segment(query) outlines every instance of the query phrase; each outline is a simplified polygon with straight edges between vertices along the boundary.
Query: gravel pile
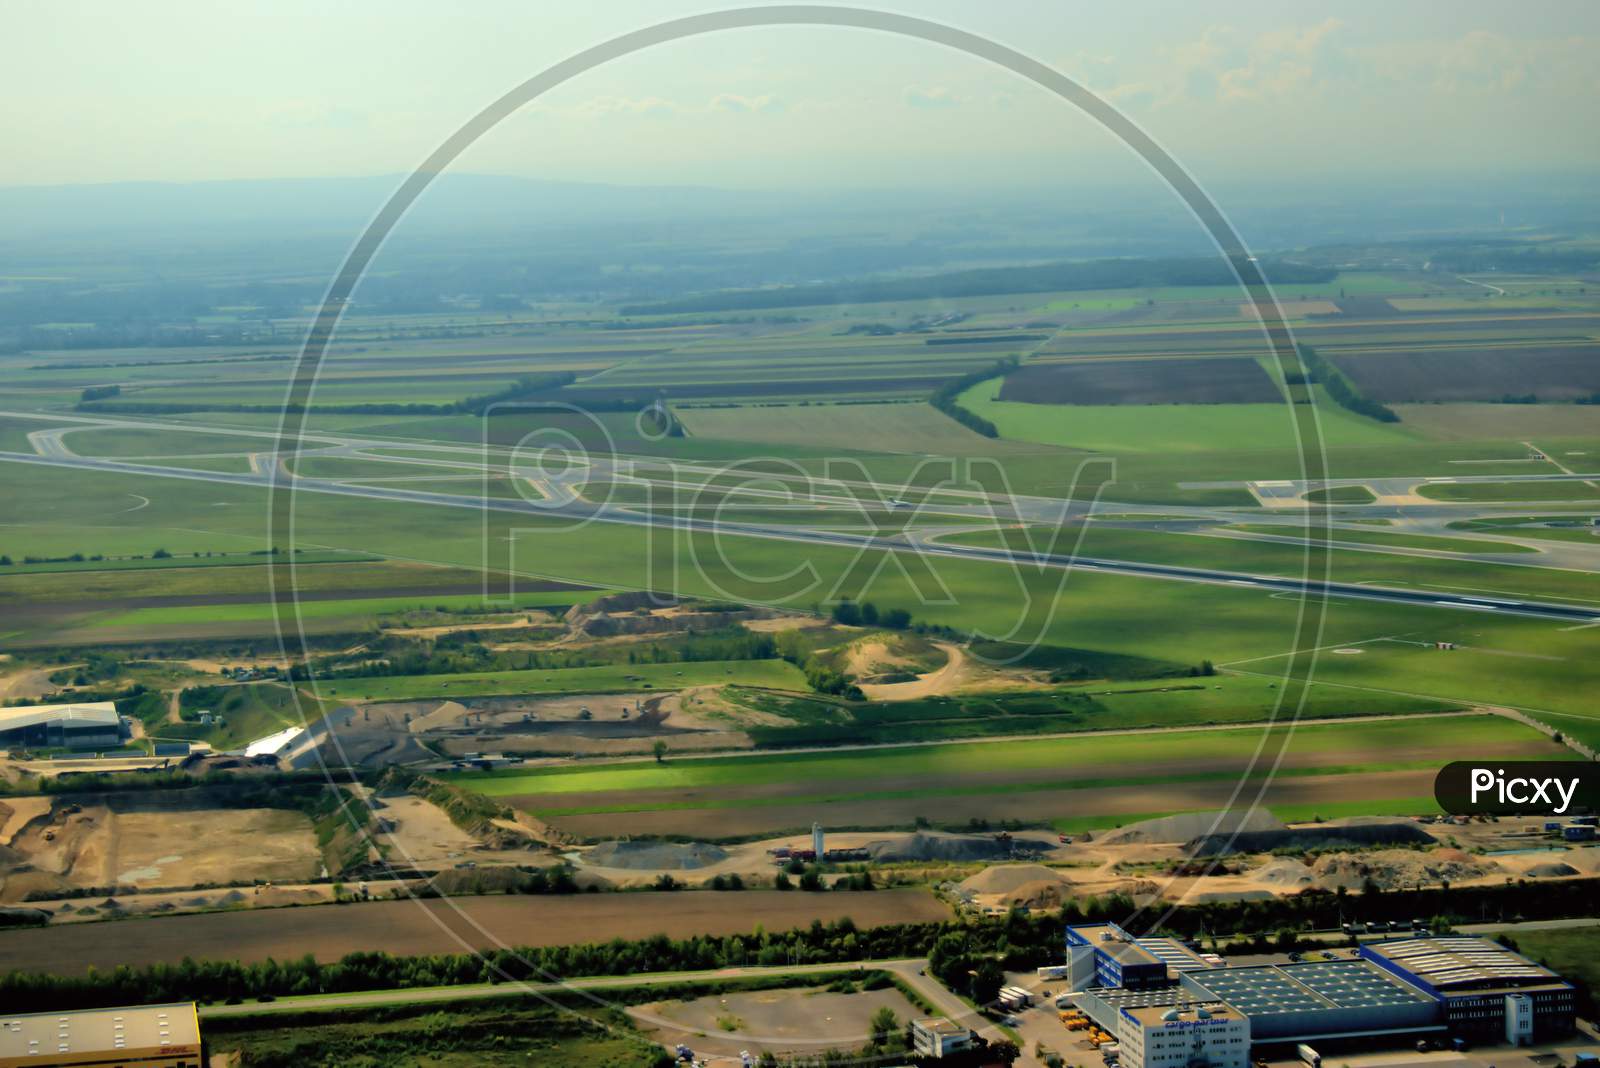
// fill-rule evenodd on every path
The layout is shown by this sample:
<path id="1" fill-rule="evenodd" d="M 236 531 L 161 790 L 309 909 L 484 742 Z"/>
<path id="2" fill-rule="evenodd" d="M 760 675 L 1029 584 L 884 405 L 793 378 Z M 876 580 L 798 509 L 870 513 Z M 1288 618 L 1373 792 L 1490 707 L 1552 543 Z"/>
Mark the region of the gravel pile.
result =
<path id="1" fill-rule="evenodd" d="M 591 866 L 636 870 L 693 870 L 721 862 L 729 856 L 721 847 L 705 843 L 668 843 L 644 841 L 612 841 L 599 844 L 588 851 L 584 859 Z"/>

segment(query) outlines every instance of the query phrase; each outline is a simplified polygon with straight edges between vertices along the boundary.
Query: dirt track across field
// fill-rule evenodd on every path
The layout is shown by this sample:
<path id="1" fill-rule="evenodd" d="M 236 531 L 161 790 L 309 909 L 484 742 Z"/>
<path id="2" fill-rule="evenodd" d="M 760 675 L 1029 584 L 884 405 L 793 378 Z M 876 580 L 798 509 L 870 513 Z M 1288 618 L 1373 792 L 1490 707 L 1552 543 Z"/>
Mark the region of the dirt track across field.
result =
<path id="1" fill-rule="evenodd" d="M 459 953 L 492 946 L 544 946 L 648 937 L 661 932 L 673 937 L 746 933 L 759 925 L 774 932 L 849 917 L 861 927 L 947 919 L 950 911 L 927 891 L 906 889 L 863 892 L 804 893 L 775 891 L 581 894 L 570 896 L 475 897 L 415 902 L 408 900 L 226 912 L 0 931 L 0 970 L 47 971 L 75 976 L 91 966 L 107 970 L 123 963 L 137 966 L 194 959 L 282 960 L 310 953 L 327 962 L 352 952 L 380 950 L 399 955 Z"/>

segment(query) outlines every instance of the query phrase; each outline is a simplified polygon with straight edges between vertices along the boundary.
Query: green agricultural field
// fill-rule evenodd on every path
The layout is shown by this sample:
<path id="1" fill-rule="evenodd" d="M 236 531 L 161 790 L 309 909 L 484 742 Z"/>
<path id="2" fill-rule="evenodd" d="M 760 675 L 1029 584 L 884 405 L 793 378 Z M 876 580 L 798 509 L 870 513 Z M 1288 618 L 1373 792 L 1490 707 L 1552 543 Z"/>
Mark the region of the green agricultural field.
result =
<path id="1" fill-rule="evenodd" d="M 1294 422 L 1288 406 L 1271 404 L 1153 405 L 1048 405 L 996 400 L 997 383 L 988 380 L 961 393 L 958 403 L 995 424 L 1003 438 L 1118 454 L 1149 453 L 1169 454 L 1230 450 L 1282 450 L 1294 447 Z M 1331 446 L 1377 446 L 1402 447 L 1419 439 L 1400 424 L 1383 424 L 1350 413 L 1325 400 L 1318 405 L 1324 441 Z"/>
<path id="2" fill-rule="evenodd" d="M 1584 481 L 1573 480 L 1492 482 L 1455 483 L 1433 482 L 1417 487 L 1418 495 L 1435 500 L 1461 502 L 1580 501 L 1600 500 L 1600 490 Z"/>
<path id="3" fill-rule="evenodd" d="M 1292 715 L 1295 701 L 1283 707 L 1286 692 L 1280 682 L 1253 676 L 1181 676 L 1129 682 L 1088 682 L 1044 692 L 986 693 L 890 702 L 851 702 L 817 696 L 798 698 L 734 690 L 734 698 L 754 710 L 794 721 L 795 727 L 757 726 L 748 728 L 759 748 L 898 743 L 1095 731 L 1203 726 L 1260 722 Z M 1460 711 L 1461 703 L 1313 686 L 1298 705 L 1301 720 Z"/>
<path id="4" fill-rule="evenodd" d="M 746 442 L 759 446 L 833 447 L 851 452 L 866 451 L 960 457 L 1014 453 L 1029 447 L 988 438 L 974 433 L 925 403 L 681 409 L 678 416 L 692 436 Z"/>
<path id="5" fill-rule="evenodd" d="M 1600 719 L 1589 696 L 1597 682 L 1593 651 L 1594 632 L 1554 623 L 1508 616 L 1477 617 L 1425 629 L 1394 628 L 1359 643 L 1333 643 L 1318 657 L 1314 676 L 1319 683 L 1361 690 L 1430 695 L 1472 703 L 1518 707 L 1592 745 L 1600 748 Z M 1271 656 L 1221 664 L 1227 671 L 1256 672 L 1275 679 L 1284 667 L 1283 656 Z M 1454 642 L 1458 648 L 1443 650 L 1433 647 L 1439 641 Z"/>
<path id="6" fill-rule="evenodd" d="M 1320 805 L 1345 801 L 1359 788 L 1374 805 L 1393 804 L 1423 793 L 1440 763 L 1478 751 L 1562 759 L 1575 755 L 1524 725 L 1499 717 L 1484 715 L 1301 725 L 1290 734 L 1281 728 L 1180 730 L 853 750 L 665 760 L 456 774 L 453 781 L 529 811 L 583 836 L 658 833 L 716 837 L 763 836 L 819 818 L 832 827 L 909 826 L 917 815 L 966 823 L 966 816 L 1015 819 L 1030 824 L 1223 805 L 1242 781 L 1246 805 L 1259 794 L 1269 803 Z"/>
<path id="7" fill-rule="evenodd" d="M 1281 740 L 1284 727 L 1258 731 L 1190 730 L 1096 737 L 1090 745 L 1080 738 L 1038 739 L 917 746 L 878 751 L 818 752 L 668 760 L 665 764 L 635 762 L 479 773 L 466 771 L 448 777 L 488 796 L 550 795 L 741 787 L 773 782 L 801 782 L 823 790 L 832 781 L 879 777 L 890 780 L 914 777 L 962 779 L 989 772 L 1006 772 L 1017 778 L 992 784 L 995 793 L 1032 789 L 1021 777 L 1072 767 L 1097 769 L 1113 774 L 1122 768 L 1172 761 L 1200 766 L 1211 760 L 1243 762 L 1260 736 Z M 1294 729 L 1291 745 L 1296 753 L 1312 756 L 1369 748 L 1393 754 L 1401 765 L 1407 765 L 1405 754 L 1447 736 L 1457 743 L 1486 745 L 1538 738 L 1531 728 L 1501 717 L 1478 715 L 1452 718 L 1304 725 Z M 1575 754 L 1552 747 L 1552 758 Z"/>
<path id="8" fill-rule="evenodd" d="M 607 665 L 581 668 L 488 672 L 451 675 L 405 676 L 329 680 L 320 687 L 327 694 L 343 700 L 406 700 L 424 697 L 453 697 L 539 693 L 628 692 L 646 689 L 665 689 L 728 684 L 796 690 L 805 690 L 805 679 L 794 665 L 782 660 L 746 660 Z"/>

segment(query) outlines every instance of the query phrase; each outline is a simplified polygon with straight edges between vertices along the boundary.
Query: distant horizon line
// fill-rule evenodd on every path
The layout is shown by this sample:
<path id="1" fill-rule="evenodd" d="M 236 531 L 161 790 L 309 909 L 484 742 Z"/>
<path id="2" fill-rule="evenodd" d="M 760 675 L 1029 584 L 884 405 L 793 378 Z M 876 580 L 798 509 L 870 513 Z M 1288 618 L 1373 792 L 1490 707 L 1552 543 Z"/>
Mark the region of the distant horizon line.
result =
<path id="1" fill-rule="evenodd" d="M 911 183 L 819 185 L 815 182 L 762 185 L 720 185 L 698 181 L 633 183 L 601 178 L 557 178 L 493 171 L 463 171 L 443 173 L 437 181 L 474 179 L 556 186 L 642 190 L 689 190 L 736 193 L 763 193 L 902 194 L 910 190 L 930 193 L 973 193 L 992 188 L 1023 189 L 1058 192 L 1063 188 L 1122 191 L 1125 184 L 1113 181 L 1074 183 L 998 181 L 947 184 Z M 403 181 L 408 172 L 398 170 L 355 174 L 314 175 L 310 174 L 261 177 L 126 178 L 104 180 L 12 183 L 0 182 L 0 194 L 31 191 L 106 190 L 121 188 L 180 188 L 198 186 Z M 1433 170 L 1381 168 L 1383 184 L 1392 185 L 1450 180 L 1468 184 L 1488 179 L 1523 182 L 1544 178 L 1586 180 L 1600 177 L 1600 166 L 1528 168 L 1487 167 L 1470 170 L 1451 165 Z M 1213 177 L 1207 180 L 1214 186 L 1241 188 L 1280 186 L 1291 181 L 1313 189 L 1341 185 L 1348 177 L 1357 176 L 1370 183 L 1377 172 L 1371 169 L 1352 168 L 1342 171 L 1319 169 L 1314 177 L 1275 176 Z"/>

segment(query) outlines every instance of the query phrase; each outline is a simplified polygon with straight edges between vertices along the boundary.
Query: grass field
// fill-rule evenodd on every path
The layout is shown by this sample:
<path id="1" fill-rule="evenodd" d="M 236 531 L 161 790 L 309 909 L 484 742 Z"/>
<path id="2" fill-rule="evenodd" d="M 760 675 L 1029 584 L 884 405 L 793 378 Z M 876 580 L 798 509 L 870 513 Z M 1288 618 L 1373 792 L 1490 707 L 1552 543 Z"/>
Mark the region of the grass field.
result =
<path id="1" fill-rule="evenodd" d="M 906 776 L 959 779 L 995 772 L 1011 777 L 993 784 L 996 793 L 1029 789 L 1021 774 L 1050 777 L 1058 770 L 1073 768 L 1095 773 L 1124 770 L 1137 777 L 1146 766 L 1170 761 L 1199 768 L 1213 761 L 1244 765 L 1260 736 L 1282 740 L 1285 728 L 1264 728 L 1258 731 L 1182 730 L 1144 734 L 1109 735 L 1087 739 L 1041 739 L 901 748 L 882 751 L 856 751 L 670 760 L 664 764 L 640 762 L 521 771 L 457 774 L 451 777 L 490 797 L 543 796 L 738 787 L 793 782 L 812 788 L 878 776 L 890 780 Z M 1539 737 L 1527 727 L 1499 717 L 1480 715 L 1441 719 L 1377 721 L 1296 727 L 1291 745 L 1295 753 L 1317 758 L 1371 747 L 1406 762 L 1445 739 L 1464 746 L 1529 741 Z"/>
<path id="2" fill-rule="evenodd" d="M 964 457 L 1013 453 L 1027 447 L 984 437 L 964 427 L 925 403 L 812 406 L 714 408 L 686 408 L 678 414 L 689 433 L 696 437 L 742 441 L 764 446 L 834 446 L 843 450 Z"/>
<path id="3" fill-rule="evenodd" d="M 204 740 L 219 750 L 236 749 L 288 726 L 302 724 L 302 706 L 305 720 L 313 720 L 325 710 L 318 701 L 302 695 L 298 702 L 286 686 L 275 683 L 250 684 L 192 688 L 183 692 L 180 707 L 191 716 L 203 709 L 221 718 L 221 724 L 200 724 L 196 718 L 180 724 L 162 723 L 150 726 L 148 734 L 159 739 Z"/>
<path id="4" fill-rule="evenodd" d="M 1280 683 L 1264 678 L 1240 676 L 1176 677 L 1120 682 L 1091 681 L 1050 691 L 990 692 L 904 701 L 863 703 L 812 696 L 801 698 L 735 691 L 733 697 L 757 711 L 794 720 L 795 726 L 752 726 L 747 729 L 760 748 L 949 741 L 986 737 L 1262 722 L 1288 715 Z M 1338 688 L 1313 686 L 1299 706 L 1302 719 L 1460 711 L 1462 703 L 1384 694 L 1356 694 Z"/>
<path id="5" fill-rule="evenodd" d="M 1286 404 L 1142 405 L 1047 405 L 995 400 L 996 383 L 983 382 L 960 394 L 959 403 L 995 424 L 1004 438 L 1111 453 L 1182 453 L 1227 450 L 1268 450 L 1293 448 L 1294 423 Z M 1324 441 L 1331 446 L 1403 446 L 1418 439 L 1402 425 L 1383 424 L 1354 415 L 1324 400 L 1318 407 Z"/>
<path id="6" fill-rule="evenodd" d="M 1356 781 L 1373 802 L 1416 797 L 1443 761 L 1489 748 L 1508 759 L 1514 754 L 1560 759 L 1573 754 L 1521 724 L 1489 715 L 1302 726 L 1296 729 L 1176 730 L 1152 733 L 724 758 L 688 759 L 456 776 L 456 781 L 589 837 L 622 831 L 731 837 L 796 827 L 807 809 L 837 827 L 909 825 L 920 814 L 938 822 L 1012 818 L 1035 824 L 1060 819 L 1201 807 L 1229 796 L 1241 777 L 1286 804 L 1320 804 L 1348 799 Z M 1259 742 L 1267 763 L 1251 764 Z M 1275 776 L 1265 772 L 1282 749 Z"/>
<path id="7" fill-rule="evenodd" d="M 268 449 L 273 445 L 270 437 L 229 435 L 156 428 L 108 427 L 90 426 L 84 429 L 74 429 L 63 437 L 64 445 L 80 455 L 114 458 L 144 456 L 185 457 L 197 454 L 219 453 L 240 454 Z"/>
<path id="8" fill-rule="evenodd" d="M 1449 523 L 1450 528 L 1479 533 L 1491 533 L 1514 534 L 1519 537 L 1600 545 L 1600 529 L 1589 515 L 1566 515 L 1519 517 L 1487 517 Z"/>
<path id="9" fill-rule="evenodd" d="M 1555 480 L 1549 481 L 1493 482 L 1454 483 L 1434 481 L 1417 487 L 1417 495 L 1440 501 L 1483 502 L 1554 501 L 1589 501 L 1600 500 L 1600 489 L 1578 480 Z"/>
<path id="10" fill-rule="evenodd" d="M 1518 952 L 1536 962 L 1544 965 L 1567 979 L 1580 981 L 1592 1000 L 1600 990 L 1600 923 L 1591 926 L 1554 930 L 1521 930 L 1508 932 Z"/>
<path id="11" fill-rule="evenodd" d="M 446 697 L 569 692 L 624 692 L 651 688 L 666 689 L 725 684 L 805 690 L 805 679 L 791 663 L 778 660 L 712 661 L 602 666 L 581 668 L 474 673 L 443 676 L 400 676 L 330 680 L 322 685 L 323 692 L 347 700 L 395 700 L 442 696 Z"/>
<path id="12" fill-rule="evenodd" d="M 1331 530 L 1330 535 L 1333 541 L 1343 543 L 1422 549 L 1434 551 L 1460 553 L 1530 553 L 1536 550 L 1515 543 L 1377 531 L 1357 530 L 1338 527 Z M 1226 529 L 1250 533 L 1297 537 L 1304 537 L 1304 531 L 1289 525 L 1255 524 L 1230 524 Z"/>
<path id="13" fill-rule="evenodd" d="M 1376 498 L 1370 489 L 1364 486 L 1335 486 L 1311 490 L 1304 494 L 1305 500 L 1318 503 L 1335 504 L 1351 504 L 1360 505 L 1371 504 Z"/>
<path id="14" fill-rule="evenodd" d="M 660 1049 L 613 1019 L 593 1019 L 587 1014 L 510 998 L 492 1003 L 470 1002 L 440 1006 L 354 1011 L 290 1020 L 268 1017 L 206 1021 L 207 1046 L 219 1056 L 238 1055 L 239 1063 L 266 1068 L 338 1068 L 349 1064 L 426 1064 L 433 1068 L 497 1068 L 533 1064 L 556 1066 L 603 1065 L 613 1068 L 654 1068 Z"/>
<path id="15" fill-rule="evenodd" d="M 1331 549 L 1333 577 L 1339 581 L 1383 584 L 1398 587 L 1425 587 L 1564 601 L 1600 602 L 1600 574 L 1551 568 L 1384 553 L 1376 546 L 1366 550 Z M 1308 549 L 1304 546 L 1250 539 L 1225 538 L 1209 535 L 1121 529 L 1090 525 L 1078 550 L 1081 557 L 1202 566 L 1244 574 L 1293 576 L 1306 574 Z M 944 535 L 941 541 L 989 546 L 1004 546 L 1023 553 L 1046 544 L 1047 531 L 989 530 Z M 1311 550 L 1311 566 L 1320 567 L 1321 550 Z M 1072 539 L 1063 539 L 1062 546 L 1071 549 Z"/>
<path id="16" fill-rule="evenodd" d="M 1315 668 L 1318 683 L 1447 697 L 1469 702 L 1520 707 L 1590 745 L 1600 747 L 1600 716 L 1585 695 L 1594 684 L 1593 632 L 1541 625 L 1537 621 L 1505 618 L 1466 620 L 1444 630 L 1403 633 L 1351 646 L 1357 653 L 1321 655 Z M 1280 656 L 1227 664 L 1228 670 L 1261 672 L 1271 678 L 1283 668 Z M 1456 642 L 1455 650 L 1438 650 L 1431 644 L 1441 639 Z"/>
<path id="17" fill-rule="evenodd" d="M 286 618 L 292 611 L 308 622 L 372 620 L 414 611 L 437 609 L 469 615 L 474 611 L 487 611 L 482 595 L 458 595 L 363 598 L 351 598 L 302 602 L 297 609 L 284 608 Z M 125 629 L 147 626 L 202 626 L 206 624 L 269 623 L 277 618 L 275 605 L 271 601 L 257 603 L 143 608 L 97 617 L 93 626 Z M 563 591 L 518 592 L 506 609 L 573 605 L 601 595 L 601 591 Z"/>

